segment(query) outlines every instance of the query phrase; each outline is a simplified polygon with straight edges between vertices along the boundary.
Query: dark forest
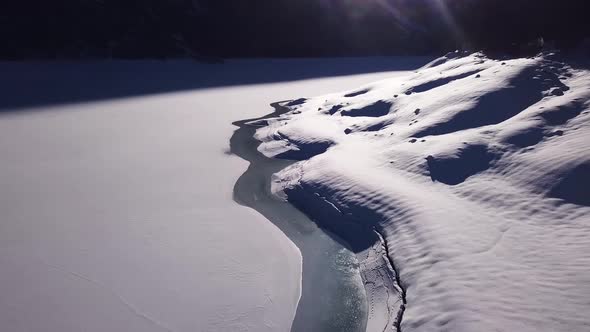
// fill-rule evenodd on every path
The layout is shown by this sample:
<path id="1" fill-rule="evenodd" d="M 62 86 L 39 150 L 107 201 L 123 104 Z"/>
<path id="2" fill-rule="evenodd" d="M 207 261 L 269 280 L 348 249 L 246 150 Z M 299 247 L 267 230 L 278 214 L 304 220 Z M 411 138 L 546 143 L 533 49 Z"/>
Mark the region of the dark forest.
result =
<path id="1" fill-rule="evenodd" d="M 49 1 L 5 1 L 0 16 L 1 59 L 65 58 L 146 58 L 193 57 L 207 59 L 238 57 L 299 57 L 377 55 L 434 54 L 459 49 L 505 52 L 529 52 L 542 44 L 565 50 L 572 50 L 587 41 L 590 34 L 589 3 L 584 0 L 292 0 L 74 0 Z"/>

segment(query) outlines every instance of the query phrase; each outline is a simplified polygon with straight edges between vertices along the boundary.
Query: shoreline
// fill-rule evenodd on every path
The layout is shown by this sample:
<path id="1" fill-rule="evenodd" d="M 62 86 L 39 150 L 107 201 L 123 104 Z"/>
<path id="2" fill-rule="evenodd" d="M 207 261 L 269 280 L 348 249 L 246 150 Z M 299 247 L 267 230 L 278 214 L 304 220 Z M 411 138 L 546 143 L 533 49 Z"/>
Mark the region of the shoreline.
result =
<path id="1" fill-rule="evenodd" d="M 300 185 L 296 188 L 287 190 L 289 201 L 306 214 L 320 226 L 329 230 L 349 243 L 356 255 L 359 262 L 360 271 L 369 307 L 366 331 L 400 331 L 400 326 L 406 306 L 405 291 L 401 286 L 397 272 L 389 255 L 387 243 L 377 224 L 367 223 L 357 219 L 336 203 L 331 201 L 320 189 Z"/>
<path id="2" fill-rule="evenodd" d="M 357 267 L 356 272 L 361 279 L 365 310 L 364 325 L 352 330 L 367 331 L 399 330 L 399 325 L 405 306 L 404 292 L 399 283 L 396 272 L 388 256 L 384 238 L 374 227 L 370 228 L 344 214 L 333 204 L 327 199 L 316 194 L 312 190 L 298 189 L 285 192 L 288 203 L 283 203 L 310 219 L 309 221 L 321 229 L 333 239 L 343 244 L 352 251 Z M 257 148 L 260 142 L 254 139 L 255 126 L 264 125 L 264 119 L 275 118 L 291 110 L 282 105 L 283 101 L 271 104 L 276 111 L 260 118 L 234 122 L 239 128 L 232 138 L 232 152 L 251 162 L 249 169 L 244 175 L 254 167 L 259 167 L 261 164 L 239 155 L 243 151 L 237 151 L 235 141 L 237 132 L 247 127 L 249 144 Z M 309 317 L 303 313 L 306 305 L 304 291 L 305 285 L 313 281 L 305 277 L 306 271 L 306 256 L 301 246 L 297 245 L 302 251 L 303 261 L 302 294 L 293 324 L 293 331 L 309 330 L 309 326 L 305 326 L 307 322 L 301 322 Z M 270 186 L 270 176 L 296 162 L 290 160 L 266 158 L 256 150 L 260 158 L 264 158 L 266 163 L 270 162 L 275 165 L 268 176 L 268 181 L 265 185 Z M 276 224 L 276 220 L 263 211 L 243 200 L 238 193 L 239 180 L 234 191 L 235 200 L 239 203 L 256 209 Z M 296 242 L 281 225 L 276 225 L 285 232 L 290 239 Z M 262 121 L 258 125 L 255 121 Z M 268 189 L 267 194 L 272 195 Z M 243 132 L 241 136 L 247 133 Z"/>
<path id="3" fill-rule="evenodd" d="M 230 141 L 230 152 L 250 162 L 249 167 L 237 181 L 234 188 L 234 199 L 237 203 L 251 208 L 259 212 L 280 229 L 301 251 L 303 261 L 300 296 L 291 329 L 293 331 L 367 331 L 368 307 L 364 282 L 359 270 L 360 264 L 357 260 L 358 255 L 354 254 L 343 240 L 315 223 L 306 215 L 289 202 L 283 201 L 272 194 L 270 188 L 272 175 L 297 161 L 267 158 L 256 149 L 260 143 L 254 137 L 257 126 L 254 122 L 277 117 L 289 110 L 276 103 L 272 103 L 276 111 L 259 118 L 242 120 L 232 123 L 239 127 L 234 133 Z"/>

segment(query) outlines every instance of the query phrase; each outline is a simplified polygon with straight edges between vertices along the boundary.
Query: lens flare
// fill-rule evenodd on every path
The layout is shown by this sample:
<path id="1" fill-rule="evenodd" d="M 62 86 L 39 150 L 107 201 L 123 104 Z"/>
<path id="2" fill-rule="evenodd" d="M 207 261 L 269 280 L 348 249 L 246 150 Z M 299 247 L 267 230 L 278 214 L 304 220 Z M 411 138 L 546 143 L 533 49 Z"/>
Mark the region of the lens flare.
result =
<path id="1" fill-rule="evenodd" d="M 326 13 L 335 12 L 340 12 L 352 19 L 364 18 L 367 15 L 374 15 L 375 10 L 390 17 L 398 26 L 407 31 L 426 32 L 428 28 L 422 24 L 417 23 L 416 13 L 420 13 L 429 12 L 435 21 L 442 23 L 452 35 L 457 44 L 462 44 L 465 40 L 463 31 L 457 23 L 448 5 L 448 0 L 319 0 L 320 4 L 326 11 Z"/>

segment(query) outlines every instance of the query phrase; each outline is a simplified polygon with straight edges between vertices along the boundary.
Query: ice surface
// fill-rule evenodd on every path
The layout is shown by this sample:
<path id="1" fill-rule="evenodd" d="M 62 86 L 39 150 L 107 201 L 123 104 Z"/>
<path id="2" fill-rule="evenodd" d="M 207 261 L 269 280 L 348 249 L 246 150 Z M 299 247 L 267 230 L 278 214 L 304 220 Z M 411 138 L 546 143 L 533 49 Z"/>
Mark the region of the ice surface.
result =
<path id="1" fill-rule="evenodd" d="M 477 54 L 444 57 L 411 74 L 309 99 L 288 107 L 292 110 L 257 131 L 256 137 L 263 142 L 259 149 L 268 156 L 296 156 L 302 160 L 279 173 L 273 189 L 304 206 L 303 197 L 309 200 L 307 212 L 321 219 L 325 212 L 313 208 L 313 197 L 320 197 L 338 210 L 342 220 L 354 219 L 368 228 L 378 228 L 386 240 L 389 255 L 399 275 L 407 302 L 401 325 L 402 331 L 590 331 L 590 166 L 590 71 L 563 63 L 551 54 L 536 57 L 499 61 Z M 371 246 L 359 244 L 358 253 Z"/>
<path id="2" fill-rule="evenodd" d="M 232 186 L 248 165 L 244 160 L 227 154 L 234 121 L 263 115 L 272 111 L 269 104 L 274 101 L 350 88 L 392 75 L 386 72 L 367 75 L 198 90 L 30 109 L 4 110 L 0 118 L 0 331 L 38 331 L 287 331 L 291 325 L 299 297 L 301 268 L 301 257 L 298 250 L 277 228 L 254 211 L 238 205 L 232 199 Z M 114 86 L 142 84 L 135 73 L 145 70 L 159 72 L 170 66 L 151 62 L 102 62 L 97 64 L 60 63 L 58 68 L 94 77 L 92 71 L 114 72 L 123 67 Z M 32 105 L 43 90 L 39 85 L 45 72 L 54 70 L 54 64 L 37 64 L 26 70 L 27 64 L 17 64 L 36 89 L 30 96 Z M 270 62 L 243 63 L 245 72 L 294 70 L 288 61 Z M 86 86 L 71 87 L 73 93 L 111 84 L 93 81 Z M 54 81 L 65 94 L 47 101 L 63 101 L 69 82 Z M 5 73 L 1 79 L 5 87 L 18 78 Z M 191 63 L 180 62 L 175 68 L 186 66 L 187 73 L 195 70 Z M 90 99 L 108 94 L 97 91 Z M 18 77 L 20 70 L 8 71 Z M 20 101 L 28 92 L 20 91 Z M 240 70 L 236 63 L 231 70 Z"/>

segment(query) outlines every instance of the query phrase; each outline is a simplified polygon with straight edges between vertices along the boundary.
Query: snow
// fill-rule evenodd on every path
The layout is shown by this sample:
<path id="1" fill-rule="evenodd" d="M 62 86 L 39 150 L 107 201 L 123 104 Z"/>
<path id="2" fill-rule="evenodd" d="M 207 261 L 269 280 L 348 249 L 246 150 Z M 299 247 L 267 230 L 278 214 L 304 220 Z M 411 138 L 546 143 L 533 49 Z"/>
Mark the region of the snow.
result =
<path id="1" fill-rule="evenodd" d="M 590 328 L 590 200 L 590 71 L 564 62 L 551 53 L 536 57 L 499 61 L 480 54 L 465 55 L 454 53 L 436 60 L 413 73 L 364 85 L 352 90 L 315 97 L 297 105 L 285 105 L 290 111 L 257 131 L 256 138 L 262 141 L 259 150 L 267 156 L 295 158 L 301 161 L 276 174 L 273 191 L 292 202 L 316 219 L 334 225 L 338 219 L 344 224 L 353 220 L 381 234 L 405 295 L 405 312 L 399 302 L 390 315 L 403 313 L 401 331 L 582 331 Z M 355 242 L 355 237 L 341 233 L 360 256 L 376 244 Z"/>
<path id="2" fill-rule="evenodd" d="M 232 198 L 234 182 L 246 170 L 247 162 L 227 154 L 233 121 L 261 116 L 271 111 L 269 104 L 274 101 L 350 88 L 393 75 L 389 72 L 289 82 L 233 86 L 203 89 L 130 97 L 114 94 L 117 99 L 107 99 L 108 93 L 92 89 L 129 86 L 130 92 L 147 76 L 151 87 L 171 80 L 156 80 L 150 73 L 174 68 L 174 76 L 182 72 L 195 73 L 194 65 L 189 62 L 113 62 L 95 63 L 59 63 L 57 71 L 54 64 L 2 64 L 6 74 L 1 79 L 8 105 L 32 105 L 38 100 L 66 102 L 68 89 L 83 96 L 76 104 L 50 105 L 14 110 L 9 108 L 0 113 L 0 287 L 0 330 L 8 331 L 287 331 L 291 326 L 300 294 L 301 256 L 297 248 L 273 225 L 256 212 L 235 203 Z M 256 82 L 250 75 L 261 73 L 296 72 L 310 63 L 286 60 L 230 63 L 210 70 L 199 64 L 209 74 L 220 69 L 227 84 L 239 82 L 241 68 L 247 74 L 240 81 Z M 96 79 L 68 81 L 45 77 L 46 72 L 68 72 L 67 78 L 92 77 Z M 41 96 L 46 89 L 67 94 Z M 33 93 L 26 93 L 26 83 L 34 86 Z M 115 80 L 103 73 L 118 73 Z M 318 64 L 329 67 L 331 59 Z M 5 92 L 15 85 L 18 91 Z"/>

